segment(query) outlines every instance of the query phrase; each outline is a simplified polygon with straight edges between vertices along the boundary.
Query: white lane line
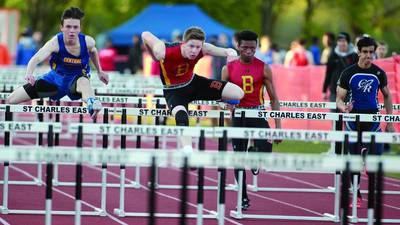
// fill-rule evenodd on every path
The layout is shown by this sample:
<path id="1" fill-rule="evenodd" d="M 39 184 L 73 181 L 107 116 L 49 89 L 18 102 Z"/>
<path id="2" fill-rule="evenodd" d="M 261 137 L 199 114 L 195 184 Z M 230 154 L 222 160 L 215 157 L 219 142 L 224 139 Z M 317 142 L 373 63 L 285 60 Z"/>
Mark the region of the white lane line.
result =
<path id="1" fill-rule="evenodd" d="M 11 225 L 11 224 L 7 222 L 7 221 L 0 217 L 0 222 L 4 225 Z"/>
<path id="2" fill-rule="evenodd" d="M 326 188 L 316 184 L 305 181 L 299 179 L 284 175 L 280 174 L 272 173 L 268 173 L 268 172 L 264 174 L 269 175 L 281 178 L 295 182 L 311 186 L 317 188 L 323 189 Z"/>
<path id="3" fill-rule="evenodd" d="M 400 180 L 396 178 L 388 177 L 383 178 L 386 180 L 387 180 L 398 183 L 400 183 Z"/>
<path id="4" fill-rule="evenodd" d="M 400 210 L 400 207 L 398 207 L 386 204 L 382 204 L 385 206 L 393 209 Z"/>
<path id="5" fill-rule="evenodd" d="M 10 169 L 11 168 L 19 172 L 32 179 L 38 179 L 32 175 L 28 172 L 13 165 L 10 165 Z M 75 200 L 75 197 L 57 188 L 54 187 L 51 189 L 71 199 Z M 118 223 L 124 225 L 130 225 L 126 223 L 113 216 L 107 212 L 106 211 L 106 216 Z M 83 200 L 81 200 L 82 204 L 83 204 L 93 209 L 98 209 L 98 208 L 91 204 Z M 44 180 L 41 181 L 46 185 Z"/>

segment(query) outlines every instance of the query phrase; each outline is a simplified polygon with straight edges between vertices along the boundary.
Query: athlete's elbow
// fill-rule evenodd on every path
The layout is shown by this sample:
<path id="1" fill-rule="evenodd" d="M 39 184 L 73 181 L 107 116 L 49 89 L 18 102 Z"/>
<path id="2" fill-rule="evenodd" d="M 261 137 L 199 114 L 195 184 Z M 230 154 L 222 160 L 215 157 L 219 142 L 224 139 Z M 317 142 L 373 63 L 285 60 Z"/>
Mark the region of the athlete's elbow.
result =
<path id="1" fill-rule="evenodd" d="M 150 35 L 151 36 L 152 35 L 151 32 L 147 31 L 145 31 L 141 33 L 141 37 L 143 41 L 147 41 Z"/>

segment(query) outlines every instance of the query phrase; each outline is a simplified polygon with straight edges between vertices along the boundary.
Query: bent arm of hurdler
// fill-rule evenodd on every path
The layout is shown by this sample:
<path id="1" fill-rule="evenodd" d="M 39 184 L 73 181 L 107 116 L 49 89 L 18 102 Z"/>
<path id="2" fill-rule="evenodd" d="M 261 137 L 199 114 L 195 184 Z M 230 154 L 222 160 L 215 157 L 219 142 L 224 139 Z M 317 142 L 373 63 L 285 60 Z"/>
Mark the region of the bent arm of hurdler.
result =
<path id="1" fill-rule="evenodd" d="M 156 61 L 161 60 L 165 58 L 165 51 L 166 51 L 164 42 L 162 41 L 151 33 L 152 32 L 144 31 L 141 36 L 142 36 L 142 39 L 152 58 Z"/>
<path id="2" fill-rule="evenodd" d="M 41 48 L 39 50 L 30 60 L 27 66 L 27 67 L 26 75 L 33 75 L 34 70 L 38 64 L 42 62 L 46 59 L 54 52 L 58 51 L 58 43 L 56 38 L 54 37 L 51 39 Z"/>
<path id="3" fill-rule="evenodd" d="M 208 55 L 224 57 L 233 56 L 237 56 L 237 52 L 234 50 L 230 48 L 224 48 L 215 46 L 209 43 L 204 43 L 203 48 L 203 54 L 208 54 Z"/>

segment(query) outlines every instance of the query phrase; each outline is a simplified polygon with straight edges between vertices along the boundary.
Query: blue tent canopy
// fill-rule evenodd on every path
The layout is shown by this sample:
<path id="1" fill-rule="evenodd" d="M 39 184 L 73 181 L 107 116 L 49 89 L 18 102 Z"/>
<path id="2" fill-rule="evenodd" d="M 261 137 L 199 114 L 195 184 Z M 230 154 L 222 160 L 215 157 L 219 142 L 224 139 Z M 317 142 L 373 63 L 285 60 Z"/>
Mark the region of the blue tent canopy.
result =
<path id="1" fill-rule="evenodd" d="M 230 37 L 233 35 L 233 30 L 219 23 L 205 13 L 196 5 L 191 4 L 181 5 L 168 5 L 152 4 L 146 8 L 138 15 L 118 27 L 111 30 L 108 35 L 114 46 L 126 46 L 132 44 L 132 35 L 139 35 L 144 31 L 149 31 L 161 39 L 170 40 L 173 31 L 178 31 L 182 34 L 189 26 L 199 26 L 205 31 L 207 36 L 223 33 Z"/>

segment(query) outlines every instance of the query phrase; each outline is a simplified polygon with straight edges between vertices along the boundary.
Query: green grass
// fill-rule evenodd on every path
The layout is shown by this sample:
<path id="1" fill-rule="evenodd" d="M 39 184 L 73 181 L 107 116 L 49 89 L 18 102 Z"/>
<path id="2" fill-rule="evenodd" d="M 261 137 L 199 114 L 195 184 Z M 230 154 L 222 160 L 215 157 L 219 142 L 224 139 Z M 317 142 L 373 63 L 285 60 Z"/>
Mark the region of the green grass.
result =
<path id="1" fill-rule="evenodd" d="M 274 152 L 289 153 L 310 153 L 319 154 L 325 152 L 330 148 L 330 144 L 329 144 L 322 142 L 313 142 L 291 141 L 283 141 L 282 143 L 278 144 L 274 144 L 273 150 Z M 398 145 L 391 145 L 391 152 L 387 154 L 390 155 L 400 155 L 400 146 Z M 398 173 L 387 173 L 384 175 L 395 178 L 400 179 L 400 174 Z"/>
<path id="2" fill-rule="evenodd" d="M 316 142 L 312 142 L 292 141 L 282 141 L 284 142 L 278 144 L 274 144 L 273 150 L 274 152 L 291 153 L 313 153 L 317 154 L 325 152 L 329 149 L 330 145 L 326 143 Z"/>

